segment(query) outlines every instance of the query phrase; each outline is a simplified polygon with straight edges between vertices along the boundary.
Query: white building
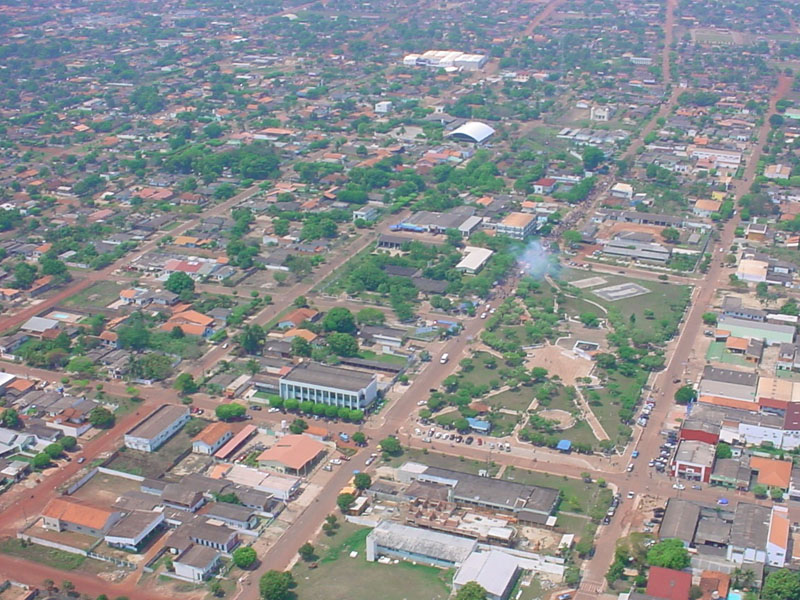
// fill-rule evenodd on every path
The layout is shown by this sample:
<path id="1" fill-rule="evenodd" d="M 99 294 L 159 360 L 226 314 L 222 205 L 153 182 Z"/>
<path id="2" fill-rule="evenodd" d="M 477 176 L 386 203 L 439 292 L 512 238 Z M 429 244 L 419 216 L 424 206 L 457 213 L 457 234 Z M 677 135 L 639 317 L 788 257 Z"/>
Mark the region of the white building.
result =
<path id="1" fill-rule="evenodd" d="M 390 101 L 379 101 L 374 106 L 374 112 L 377 114 L 387 114 L 391 112 L 393 108 L 393 103 Z"/>
<path id="2" fill-rule="evenodd" d="M 140 546 L 145 539 L 149 535 L 165 522 L 164 512 L 134 511 L 127 514 L 114 524 L 104 537 L 106 543 L 111 546 L 135 552 L 139 551 Z"/>
<path id="3" fill-rule="evenodd" d="M 291 398 L 303 401 L 309 400 L 316 403 L 354 409 L 364 409 L 371 405 L 377 397 L 377 377 L 373 374 L 319 364 L 314 362 L 304 362 L 294 367 L 291 372 L 280 379 L 279 384 L 280 397 L 285 400 Z"/>
<path id="4" fill-rule="evenodd" d="M 175 576 L 188 581 L 201 582 L 208 578 L 213 572 L 219 563 L 220 553 L 216 550 L 207 546 L 197 545 L 191 545 L 173 561 Z"/>
<path id="5" fill-rule="evenodd" d="M 519 574 L 519 567 L 517 561 L 502 551 L 492 550 L 486 552 L 473 552 L 462 564 L 457 571 L 453 581 L 453 587 L 456 592 L 470 581 L 475 581 L 487 592 L 486 596 L 488 600 L 506 600 L 511 592 Z"/>
<path id="6" fill-rule="evenodd" d="M 784 506 L 773 506 L 770 520 L 768 537 L 766 549 L 767 555 L 767 564 L 773 567 L 785 567 L 790 533 L 790 522 L 788 514 L 788 508 Z"/>
<path id="7" fill-rule="evenodd" d="M 464 249 L 464 254 L 462 260 L 455 266 L 455 270 L 470 274 L 475 274 L 479 272 L 493 254 L 492 250 L 478 247 L 466 246 Z"/>
<path id="8" fill-rule="evenodd" d="M 613 108 L 606 106 L 592 106 L 590 114 L 590 120 L 598 122 L 608 122 L 613 114 Z"/>
<path id="9" fill-rule="evenodd" d="M 124 445 L 129 448 L 146 452 L 153 452 L 179 431 L 190 418 L 190 412 L 187 406 L 164 404 L 125 434 L 124 439 Z"/>

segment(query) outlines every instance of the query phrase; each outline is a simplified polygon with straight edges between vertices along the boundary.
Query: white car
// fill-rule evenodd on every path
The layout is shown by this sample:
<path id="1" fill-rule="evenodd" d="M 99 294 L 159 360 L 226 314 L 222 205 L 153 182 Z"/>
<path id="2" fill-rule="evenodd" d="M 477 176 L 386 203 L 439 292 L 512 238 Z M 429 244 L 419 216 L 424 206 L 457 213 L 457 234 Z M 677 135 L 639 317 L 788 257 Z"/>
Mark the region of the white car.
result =
<path id="1" fill-rule="evenodd" d="M 630 499 L 634 498 L 635 496 L 635 492 L 633 491 L 629 491 L 627 494 L 627 498 Z"/>
<path id="2" fill-rule="evenodd" d="M 676 483 L 672 485 L 672 488 L 678 490 L 684 490 L 686 486 L 680 483 Z"/>
<path id="3" fill-rule="evenodd" d="M 487 317 L 487 313 L 485 312 L 483 312 L 480 316 L 481 319 L 486 319 Z"/>

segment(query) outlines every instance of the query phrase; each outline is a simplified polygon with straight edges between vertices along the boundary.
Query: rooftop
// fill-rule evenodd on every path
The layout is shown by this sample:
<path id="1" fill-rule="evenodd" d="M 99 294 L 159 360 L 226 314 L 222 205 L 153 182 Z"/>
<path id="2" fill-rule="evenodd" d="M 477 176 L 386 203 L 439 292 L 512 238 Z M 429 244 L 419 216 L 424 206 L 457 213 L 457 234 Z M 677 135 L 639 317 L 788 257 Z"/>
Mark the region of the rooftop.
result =
<path id="1" fill-rule="evenodd" d="M 750 461 L 750 466 L 753 471 L 758 471 L 758 483 L 770 487 L 776 487 L 784 489 L 788 489 L 790 483 L 792 466 L 792 462 L 761 457 L 753 456 Z"/>
<path id="2" fill-rule="evenodd" d="M 294 382 L 338 389 L 354 392 L 358 392 L 367 387 L 377 376 L 353 370 L 324 365 L 314 362 L 305 362 L 297 365 L 290 373 L 283 377 L 281 381 Z"/>
<path id="3" fill-rule="evenodd" d="M 93 529 L 102 529 L 107 523 L 109 519 L 113 514 L 112 510 L 84 504 L 68 498 L 57 497 L 52 499 L 47 505 L 43 511 L 41 516 L 82 526 Z"/>
<path id="4" fill-rule="evenodd" d="M 475 540 L 439 532 L 411 527 L 390 521 L 383 520 L 379 523 L 368 536 L 379 545 L 392 549 L 435 558 L 455 563 L 463 563 L 478 544 Z"/>
<path id="5" fill-rule="evenodd" d="M 189 414 L 189 407 L 178 405 L 166 404 L 161 406 L 131 429 L 124 435 L 148 439 L 152 439 L 173 423 L 184 416 Z"/>
<path id="6" fill-rule="evenodd" d="M 275 462 L 294 470 L 300 470 L 313 460 L 321 453 L 326 450 L 326 445 L 312 437 L 301 434 L 290 434 L 281 438 L 271 447 L 260 454 L 258 458 L 259 462 Z"/>

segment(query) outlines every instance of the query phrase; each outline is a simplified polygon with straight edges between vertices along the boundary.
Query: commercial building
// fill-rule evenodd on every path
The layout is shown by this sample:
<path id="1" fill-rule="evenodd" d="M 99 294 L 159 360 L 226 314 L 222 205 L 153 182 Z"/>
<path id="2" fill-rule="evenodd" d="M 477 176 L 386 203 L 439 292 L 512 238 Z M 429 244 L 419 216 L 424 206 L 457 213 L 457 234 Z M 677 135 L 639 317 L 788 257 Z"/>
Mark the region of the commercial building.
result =
<path id="1" fill-rule="evenodd" d="M 274 445 L 260 454 L 258 458 L 259 465 L 264 469 L 292 475 L 306 475 L 326 452 L 327 446 L 323 443 L 309 436 L 291 434 L 279 438 Z"/>
<path id="2" fill-rule="evenodd" d="M 456 264 L 455 269 L 461 272 L 471 274 L 475 274 L 479 272 L 494 253 L 491 249 L 469 246 L 465 246 L 463 258 Z"/>
<path id="3" fill-rule="evenodd" d="M 458 51 L 446 50 L 428 50 L 421 54 L 410 54 L 405 56 L 403 60 L 403 65 L 412 67 L 419 66 L 435 69 L 440 69 L 452 70 L 461 69 L 469 71 L 479 70 L 484 67 L 488 59 L 488 55 L 478 54 L 471 54 Z"/>
<path id="4" fill-rule="evenodd" d="M 687 440 L 680 442 L 673 460 L 672 468 L 673 476 L 696 481 L 709 482 L 714 463 L 715 447 L 704 442 Z"/>
<path id="5" fill-rule="evenodd" d="M 791 523 L 788 515 L 788 508 L 783 506 L 773 506 L 770 520 L 768 536 L 766 548 L 767 558 L 767 563 L 769 566 L 781 568 L 785 566 L 789 541 Z"/>
<path id="6" fill-rule="evenodd" d="M 366 541 L 366 560 L 374 561 L 384 556 L 447 568 L 455 567 L 463 563 L 477 547 L 476 540 L 439 532 L 411 527 L 390 521 L 383 520 L 368 534 Z"/>
<path id="7" fill-rule="evenodd" d="M 525 239 L 535 231 L 537 223 L 536 217 L 531 214 L 516 212 L 508 215 L 496 225 L 496 230 L 498 234 L 506 235 L 514 239 L 521 240 Z"/>
<path id="8" fill-rule="evenodd" d="M 649 569 L 646 593 L 651 597 L 666 600 L 688 600 L 692 583 L 692 575 L 686 572 L 654 566 Z"/>
<path id="9" fill-rule="evenodd" d="M 489 139 L 496 132 L 493 128 L 484 123 L 476 121 L 471 121 L 464 124 L 447 134 L 451 138 L 456 140 L 478 144 L 482 143 Z"/>
<path id="10" fill-rule="evenodd" d="M 627 237 L 622 237 L 618 236 L 613 239 L 606 242 L 603 246 L 603 253 L 610 256 L 636 261 L 644 261 L 663 264 L 669 261 L 671 257 L 671 249 L 655 242 L 641 241 Z"/>
<path id="11" fill-rule="evenodd" d="M 755 403 L 756 397 L 756 389 L 758 381 L 758 375 L 754 372 L 750 372 L 707 366 L 704 369 L 698 392 L 700 396 L 712 396 Z"/>
<path id="12" fill-rule="evenodd" d="M 796 328 L 792 325 L 759 321 L 750 319 L 740 318 L 733 316 L 723 315 L 718 319 L 717 330 L 726 331 L 732 336 L 743 338 L 763 340 L 767 345 L 776 345 L 794 342 Z"/>
<path id="13" fill-rule="evenodd" d="M 187 406 L 164 404 L 125 434 L 124 439 L 124 445 L 129 448 L 145 452 L 153 452 L 179 431 L 190 418 L 190 412 Z"/>
<path id="14" fill-rule="evenodd" d="M 221 477 L 232 483 L 266 493 L 283 502 L 287 502 L 299 491 L 302 480 L 298 477 L 262 471 L 236 463 L 220 473 Z"/>
<path id="15" fill-rule="evenodd" d="M 355 409 L 365 409 L 373 403 L 377 396 L 377 375 L 310 362 L 305 362 L 299 364 L 279 380 L 279 389 L 280 397 L 285 400 L 291 398 L 301 401 L 311 401 L 315 403 Z"/>
<path id="16" fill-rule="evenodd" d="M 730 538 L 726 549 L 726 558 L 735 564 L 752 563 L 765 563 L 767 559 L 766 548 L 769 536 L 769 525 L 771 517 L 771 510 L 767 507 L 742 502 L 737 505 L 734 518 L 731 524 Z"/>

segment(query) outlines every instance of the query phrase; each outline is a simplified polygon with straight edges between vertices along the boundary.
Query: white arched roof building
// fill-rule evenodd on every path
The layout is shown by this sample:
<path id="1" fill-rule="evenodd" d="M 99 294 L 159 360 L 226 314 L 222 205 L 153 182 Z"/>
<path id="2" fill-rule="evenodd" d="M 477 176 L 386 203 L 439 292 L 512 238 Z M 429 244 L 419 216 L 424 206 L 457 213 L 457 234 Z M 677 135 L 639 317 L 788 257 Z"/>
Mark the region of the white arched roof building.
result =
<path id="1" fill-rule="evenodd" d="M 495 133 L 494 129 L 484 123 L 476 121 L 471 121 L 462 125 L 447 135 L 461 141 L 466 141 L 476 143 L 481 143 L 487 139 Z"/>

